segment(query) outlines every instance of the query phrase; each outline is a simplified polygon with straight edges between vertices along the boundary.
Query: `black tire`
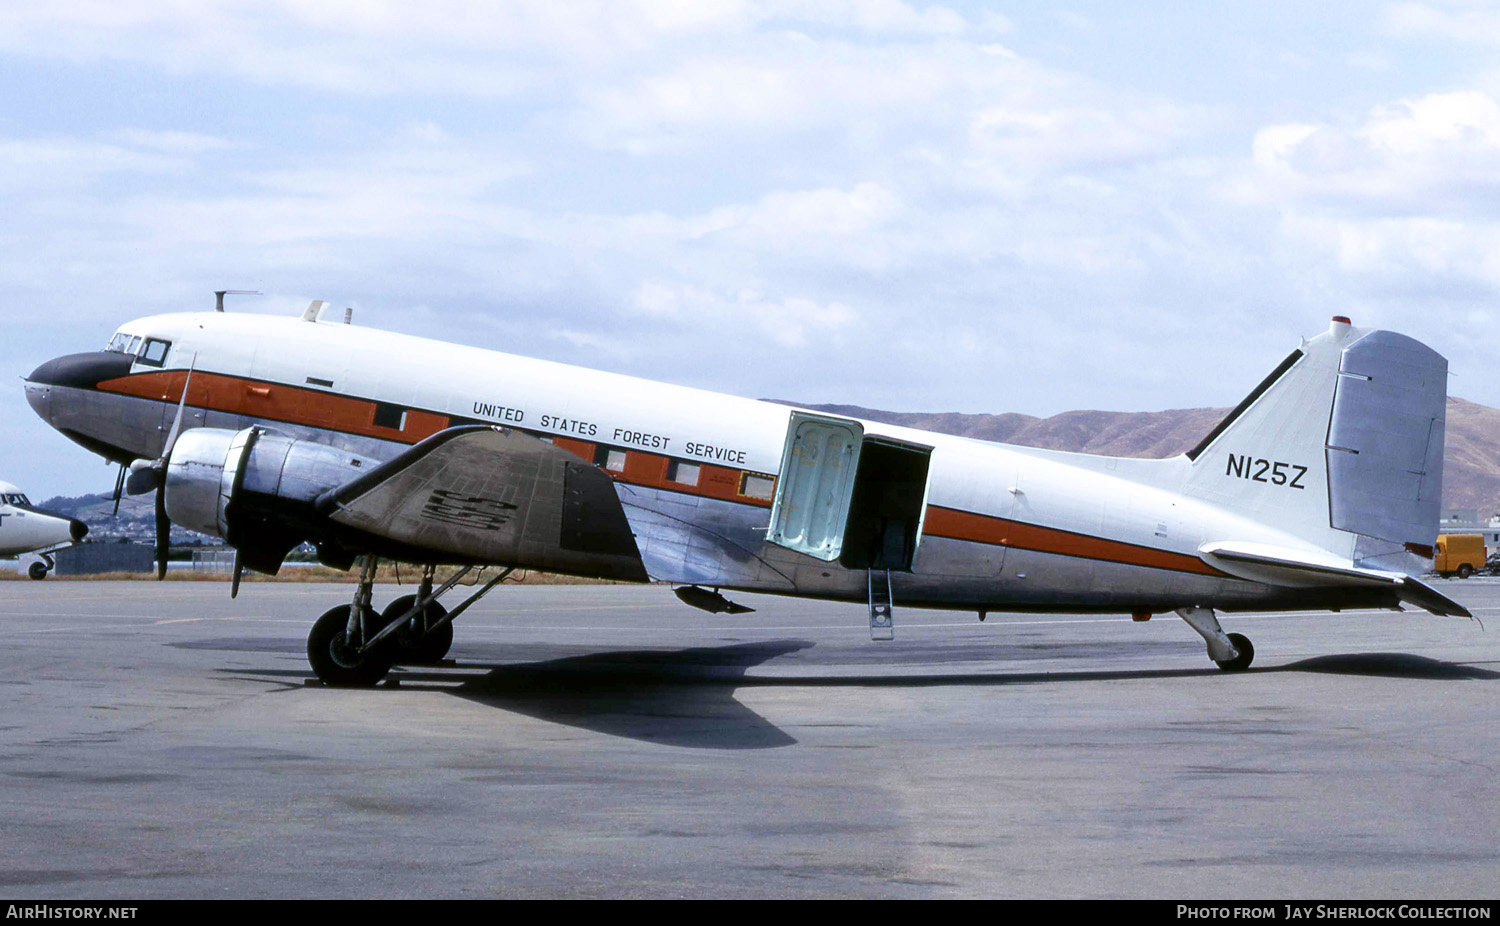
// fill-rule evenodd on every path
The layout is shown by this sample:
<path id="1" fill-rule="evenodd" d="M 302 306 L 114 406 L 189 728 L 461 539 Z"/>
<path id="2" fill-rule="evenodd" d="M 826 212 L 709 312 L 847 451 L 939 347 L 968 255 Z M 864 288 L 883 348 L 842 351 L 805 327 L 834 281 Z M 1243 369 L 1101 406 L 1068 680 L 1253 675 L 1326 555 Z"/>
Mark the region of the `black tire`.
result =
<path id="1" fill-rule="evenodd" d="M 1461 579 L 1468 579 L 1473 573 L 1473 569 L 1468 563 L 1462 563 L 1457 570 L 1457 577 Z"/>
<path id="2" fill-rule="evenodd" d="M 32 562 L 28 568 L 28 575 L 31 580 L 45 580 L 50 572 L 48 568 L 43 562 Z"/>
<path id="3" fill-rule="evenodd" d="M 389 655 L 393 648 L 383 645 L 375 651 L 360 654 L 345 645 L 346 634 L 351 605 L 345 604 L 327 611 L 316 621 L 308 637 L 308 659 L 313 670 L 320 680 L 331 687 L 370 687 L 380 682 L 390 670 L 393 661 Z M 366 624 L 374 631 L 378 618 Z"/>
<path id="4" fill-rule="evenodd" d="M 453 624 L 449 622 L 421 637 L 414 625 L 418 623 L 414 618 L 407 627 L 396 632 L 397 650 L 395 662 L 418 664 L 431 664 L 442 660 L 450 650 L 453 640 Z M 401 616 L 413 607 L 417 599 L 416 595 L 406 595 L 393 600 L 382 612 L 380 622 L 382 627 Z M 433 601 L 426 609 L 426 616 L 429 623 L 447 615 L 447 609 L 439 603 Z"/>
<path id="5" fill-rule="evenodd" d="M 1243 671 L 1249 667 L 1253 660 L 1254 654 L 1254 649 L 1249 639 L 1243 635 L 1236 633 L 1229 633 L 1228 638 L 1237 650 L 1239 655 L 1233 659 L 1225 661 L 1216 661 L 1217 665 L 1224 671 L 1233 672 Z"/>

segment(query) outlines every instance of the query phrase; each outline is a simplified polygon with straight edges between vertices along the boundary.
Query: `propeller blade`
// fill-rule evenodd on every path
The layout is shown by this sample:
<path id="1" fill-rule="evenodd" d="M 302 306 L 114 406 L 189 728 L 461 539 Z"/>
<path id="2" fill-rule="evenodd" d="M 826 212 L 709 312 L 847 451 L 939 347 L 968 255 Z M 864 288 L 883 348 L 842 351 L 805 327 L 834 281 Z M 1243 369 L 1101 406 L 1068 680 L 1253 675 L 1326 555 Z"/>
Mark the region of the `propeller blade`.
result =
<path id="1" fill-rule="evenodd" d="M 155 549 L 157 561 L 157 581 L 163 580 L 167 570 L 167 559 L 169 551 L 169 544 L 170 520 L 167 515 L 165 505 L 165 492 L 158 488 L 155 500 Z"/>
<path id="2" fill-rule="evenodd" d="M 114 509 L 112 517 L 117 518 L 127 472 L 125 464 L 121 464 L 115 486 L 113 495 Z"/>
<path id="3" fill-rule="evenodd" d="M 233 569 L 231 595 L 232 600 L 236 598 L 239 590 L 243 571 L 243 566 L 241 560 L 240 552 L 236 549 L 233 564 Z"/>
<path id="4" fill-rule="evenodd" d="M 169 432 L 160 457 L 163 464 L 169 459 L 172 449 L 179 434 L 192 377 L 196 361 L 196 352 L 191 359 L 183 390 L 172 426 Z"/>

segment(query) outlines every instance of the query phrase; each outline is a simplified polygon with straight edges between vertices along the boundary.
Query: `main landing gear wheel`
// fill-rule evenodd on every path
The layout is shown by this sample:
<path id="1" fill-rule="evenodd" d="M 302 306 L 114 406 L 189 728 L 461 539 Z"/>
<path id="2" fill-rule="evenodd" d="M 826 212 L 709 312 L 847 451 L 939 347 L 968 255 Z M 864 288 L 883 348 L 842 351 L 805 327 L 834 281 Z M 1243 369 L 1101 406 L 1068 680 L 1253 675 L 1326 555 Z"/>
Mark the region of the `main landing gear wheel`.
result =
<path id="1" fill-rule="evenodd" d="M 308 657 L 313 670 L 321 681 L 332 687 L 370 687 L 380 682 L 389 671 L 393 663 L 392 648 L 384 643 L 374 650 L 362 654 L 347 642 L 347 628 L 352 606 L 345 604 L 327 611 L 316 621 L 308 638 Z M 378 632 L 384 624 L 370 611 L 366 616 L 366 632 L 372 635 Z"/>
<path id="2" fill-rule="evenodd" d="M 1214 661 L 1222 670 L 1230 672 L 1242 671 L 1248 668 L 1253 660 L 1254 654 L 1254 649 L 1249 639 L 1240 633 L 1228 633 L 1228 638 L 1238 652 L 1238 656 L 1232 659 L 1224 661 Z"/>
<path id="3" fill-rule="evenodd" d="M 41 562 L 34 562 L 29 565 L 28 572 L 29 578 L 33 580 L 44 580 L 48 575 L 49 571 L 47 566 Z"/>
<path id="4" fill-rule="evenodd" d="M 395 632 L 394 639 L 398 646 L 394 661 L 418 664 L 436 663 L 444 658 L 451 647 L 454 635 L 453 625 L 450 621 L 423 635 L 420 629 L 424 624 L 428 626 L 446 616 L 448 612 L 444 606 L 433 601 L 425 608 L 425 615 L 416 615 L 408 621 L 407 626 Z M 405 595 L 394 600 L 381 612 L 380 623 L 382 627 L 406 613 L 416 604 L 417 595 Z"/>

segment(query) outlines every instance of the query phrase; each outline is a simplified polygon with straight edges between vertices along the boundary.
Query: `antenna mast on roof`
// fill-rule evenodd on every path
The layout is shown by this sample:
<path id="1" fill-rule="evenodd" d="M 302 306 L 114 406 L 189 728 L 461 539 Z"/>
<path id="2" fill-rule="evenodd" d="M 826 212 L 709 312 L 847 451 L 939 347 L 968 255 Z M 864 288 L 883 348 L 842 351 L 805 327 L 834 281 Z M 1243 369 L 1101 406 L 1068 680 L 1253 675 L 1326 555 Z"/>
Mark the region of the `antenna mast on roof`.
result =
<path id="1" fill-rule="evenodd" d="M 224 312 L 224 299 L 225 295 L 264 295 L 258 291 L 234 290 L 223 290 L 221 291 L 215 291 L 217 312 Z"/>

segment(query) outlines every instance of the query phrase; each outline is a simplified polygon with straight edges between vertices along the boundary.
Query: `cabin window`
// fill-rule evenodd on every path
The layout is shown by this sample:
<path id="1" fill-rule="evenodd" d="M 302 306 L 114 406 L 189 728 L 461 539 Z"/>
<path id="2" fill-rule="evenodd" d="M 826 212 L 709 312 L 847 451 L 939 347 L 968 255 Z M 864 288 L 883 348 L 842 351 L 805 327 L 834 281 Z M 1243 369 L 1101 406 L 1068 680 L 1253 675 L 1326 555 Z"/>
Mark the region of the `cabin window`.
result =
<path id="1" fill-rule="evenodd" d="M 141 364 L 156 367 L 162 367 L 171 346 L 170 342 L 154 338 L 147 340 L 138 360 Z"/>
<path id="2" fill-rule="evenodd" d="M 623 472 L 626 464 L 626 451 L 601 445 L 597 447 L 593 461 L 595 465 L 613 472 Z"/>
<path id="3" fill-rule="evenodd" d="M 377 402 L 375 406 L 373 424 L 378 427 L 400 430 L 404 427 L 406 416 L 406 409 L 393 404 Z"/>
<path id="4" fill-rule="evenodd" d="M 774 485 L 774 477 L 746 472 L 742 475 L 739 493 L 742 496 L 763 500 L 769 500 L 773 497 Z"/>
<path id="5" fill-rule="evenodd" d="M 669 463 L 667 474 L 669 481 L 690 486 L 698 486 L 700 474 L 700 468 L 699 464 L 674 460 Z"/>

